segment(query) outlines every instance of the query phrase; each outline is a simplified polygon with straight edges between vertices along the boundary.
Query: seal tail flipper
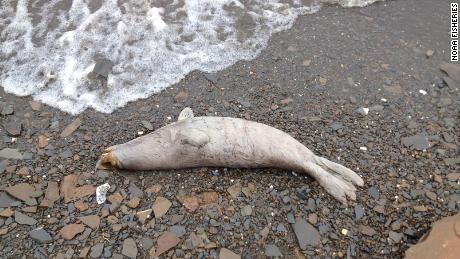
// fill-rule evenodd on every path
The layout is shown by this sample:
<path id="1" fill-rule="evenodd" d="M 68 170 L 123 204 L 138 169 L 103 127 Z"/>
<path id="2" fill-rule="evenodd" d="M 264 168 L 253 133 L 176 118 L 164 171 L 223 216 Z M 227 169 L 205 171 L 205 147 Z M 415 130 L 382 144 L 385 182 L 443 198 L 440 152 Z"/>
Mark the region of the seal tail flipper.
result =
<path id="1" fill-rule="evenodd" d="M 332 171 L 346 180 L 350 181 L 359 186 L 363 186 L 364 182 L 362 178 L 356 173 L 350 169 L 346 167 L 322 157 L 316 157 L 315 162 L 319 165 Z"/>
<path id="2" fill-rule="evenodd" d="M 356 189 L 351 182 L 348 181 L 339 176 L 334 175 L 330 173 L 317 164 L 312 162 L 307 162 L 304 167 L 308 174 L 317 180 L 320 185 L 325 188 L 325 190 L 335 198 L 341 202 L 346 205 L 347 203 L 347 198 L 352 200 L 356 200 Z"/>

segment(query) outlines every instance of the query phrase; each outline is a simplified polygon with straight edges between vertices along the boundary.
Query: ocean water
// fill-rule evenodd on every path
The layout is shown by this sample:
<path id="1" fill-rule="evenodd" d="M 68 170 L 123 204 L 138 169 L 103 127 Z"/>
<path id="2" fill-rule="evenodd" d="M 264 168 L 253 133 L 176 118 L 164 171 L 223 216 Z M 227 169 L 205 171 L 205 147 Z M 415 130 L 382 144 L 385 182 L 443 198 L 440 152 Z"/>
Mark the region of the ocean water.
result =
<path id="1" fill-rule="evenodd" d="M 72 114 L 78 114 L 90 107 L 105 113 L 109 113 L 131 101 L 147 97 L 179 81 L 193 70 L 214 72 L 225 68 L 240 60 L 252 60 L 263 50 L 272 34 L 290 28 L 298 16 L 314 13 L 320 10 L 322 2 L 335 2 L 345 7 L 365 6 L 378 0 L 258 0 L 247 1 L 227 0 L 21 0 L 0 0 L 0 85 L 8 92 L 21 96 L 32 95 L 34 99 L 55 107 Z M 98 73 L 101 63 L 108 74 Z"/>

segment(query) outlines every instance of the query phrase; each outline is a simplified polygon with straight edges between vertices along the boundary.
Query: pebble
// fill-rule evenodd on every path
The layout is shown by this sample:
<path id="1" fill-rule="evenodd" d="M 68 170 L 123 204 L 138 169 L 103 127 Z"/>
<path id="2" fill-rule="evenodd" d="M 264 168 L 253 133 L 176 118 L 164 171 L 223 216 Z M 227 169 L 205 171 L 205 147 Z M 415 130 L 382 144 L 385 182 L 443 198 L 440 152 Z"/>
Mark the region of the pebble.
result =
<path id="1" fill-rule="evenodd" d="M 41 111 L 42 106 L 40 102 L 33 101 L 29 101 L 30 107 L 31 105 L 32 110 L 37 111 Z"/>
<path id="2" fill-rule="evenodd" d="M 36 241 L 40 243 L 50 243 L 54 240 L 53 239 L 49 233 L 45 230 L 42 228 L 38 228 L 29 232 L 29 237 Z"/>
<path id="3" fill-rule="evenodd" d="M 45 196 L 40 205 L 40 207 L 46 207 L 51 208 L 55 205 L 53 204 L 60 199 L 58 183 L 53 181 L 48 181 L 47 188 L 46 193 L 45 191 Z"/>
<path id="4" fill-rule="evenodd" d="M 393 240 L 394 242 L 399 243 L 401 240 L 404 234 L 392 231 L 389 231 L 389 238 Z"/>
<path id="5" fill-rule="evenodd" d="M 364 215 L 364 208 L 360 205 L 356 205 L 354 208 L 355 214 L 355 218 L 356 220 L 360 220 Z"/>
<path id="6" fill-rule="evenodd" d="M 136 258 L 138 251 L 136 243 L 133 238 L 126 238 L 123 243 L 122 254 L 130 258 Z"/>
<path id="7" fill-rule="evenodd" d="M 221 248 L 219 254 L 219 259 L 241 259 L 241 256 L 226 248 Z"/>
<path id="8" fill-rule="evenodd" d="M 4 106 L 3 107 L 3 108 L 1 112 L 2 115 L 10 115 L 14 113 L 14 109 L 13 105 L 8 104 Z"/>
<path id="9" fill-rule="evenodd" d="M 460 173 L 448 173 L 446 177 L 448 181 L 450 181 L 454 182 L 460 180 Z"/>
<path id="10" fill-rule="evenodd" d="M 127 204 L 128 206 L 129 207 L 134 209 L 137 208 L 140 202 L 140 198 L 139 197 L 135 197 L 131 199 L 130 200 Z"/>
<path id="11" fill-rule="evenodd" d="M 331 124 L 330 127 L 335 131 L 337 131 L 343 128 L 343 124 L 340 122 L 335 122 Z"/>
<path id="12" fill-rule="evenodd" d="M 23 160 L 23 156 L 17 149 L 5 148 L 1 150 L 0 151 L 0 158 L 9 159 Z"/>
<path id="13" fill-rule="evenodd" d="M 12 205 L 10 205 L 16 201 L 13 199 L 8 195 L 4 192 L 0 192 L 0 208 L 5 208 L 12 207 Z"/>
<path id="14" fill-rule="evenodd" d="M 70 136 L 73 132 L 79 128 L 82 122 L 80 118 L 76 118 L 61 132 L 60 136 L 63 138 Z"/>
<path id="15" fill-rule="evenodd" d="M 7 132 L 10 136 L 16 137 L 21 135 L 22 128 L 22 124 L 21 122 L 13 121 L 5 124 L 4 127 Z"/>
<path id="16" fill-rule="evenodd" d="M 368 236 L 373 236 L 378 233 L 372 228 L 368 226 L 364 225 L 359 225 L 358 230 L 361 233 Z"/>
<path id="17" fill-rule="evenodd" d="M 237 183 L 231 186 L 227 189 L 228 193 L 234 198 L 237 198 L 241 192 L 242 191 L 242 187 L 240 183 Z"/>
<path id="18" fill-rule="evenodd" d="M 146 220 L 150 218 L 151 216 L 152 211 L 153 211 L 152 209 L 148 209 L 146 210 L 140 211 L 135 214 L 138 219 L 138 220 L 141 224 L 145 224 Z"/>
<path id="19" fill-rule="evenodd" d="M 37 224 L 37 220 L 22 213 L 17 211 L 15 211 L 15 220 L 18 224 L 25 225 L 29 225 L 31 226 Z"/>
<path id="20" fill-rule="evenodd" d="M 163 197 L 157 197 L 152 207 L 155 217 L 156 218 L 160 218 L 167 213 L 172 204 L 169 200 Z"/>
<path id="21" fill-rule="evenodd" d="M 157 242 L 157 246 L 155 256 L 157 257 L 174 247 L 180 242 L 180 239 L 172 232 L 165 232 L 158 238 Z"/>
<path id="22" fill-rule="evenodd" d="M 248 216 L 250 216 L 252 213 L 252 209 L 251 205 L 248 205 L 244 206 L 241 210 L 241 214 L 243 217 Z"/>
<path id="23" fill-rule="evenodd" d="M 294 225 L 293 226 L 295 235 L 296 235 L 298 242 L 299 245 L 302 250 L 306 250 L 308 245 L 309 246 L 316 246 L 320 244 L 320 237 L 321 239 L 319 232 L 313 226 L 308 223 L 303 219 L 298 219 Z"/>
<path id="24" fill-rule="evenodd" d="M 103 252 L 104 247 L 104 243 L 99 243 L 91 247 L 90 258 L 97 258 L 101 257 L 101 256 Z"/>
<path id="25" fill-rule="evenodd" d="M 59 234 L 62 238 L 66 240 L 70 240 L 72 239 L 78 234 L 84 231 L 85 229 L 84 225 L 82 224 L 69 224 L 65 226 L 59 231 Z"/>
<path id="26" fill-rule="evenodd" d="M 181 237 L 186 234 L 186 230 L 184 226 L 180 225 L 175 225 L 171 227 L 170 230 L 172 232 L 178 237 Z"/>
<path id="27" fill-rule="evenodd" d="M 401 141 L 404 146 L 408 147 L 421 151 L 425 150 L 431 147 L 431 143 L 429 142 L 427 137 L 423 135 L 413 135 L 415 136 L 406 137 L 402 138 Z"/>
<path id="28" fill-rule="evenodd" d="M 30 195 L 32 193 L 35 191 L 35 188 L 31 185 L 27 183 L 21 183 L 13 186 L 8 187 L 5 189 L 7 193 L 15 198 L 16 198 L 23 201 L 27 201 L 31 198 Z"/>
<path id="29" fill-rule="evenodd" d="M 291 212 L 287 214 L 287 219 L 288 223 L 293 224 L 295 223 L 295 218 L 293 213 Z"/>
<path id="30" fill-rule="evenodd" d="M 88 215 L 90 216 L 85 216 L 77 218 L 82 222 L 82 223 L 88 226 L 94 230 L 98 229 L 100 224 L 100 217 L 97 215 Z"/>
<path id="31" fill-rule="evenodd" d="M 283 255 L 280 251 L 278 247 L 275 245 L 270 244 L 265 247 L 265 255 L 268 257 L 283 257 Z"/>
<path id="32" fill-rule="evenodd" d="M 380 198 L 380 194 L 378 189 L 374 186 L 373 186 L 369 188 L 368 193 L 374 200 L 379 200 Z"/>
<path id="33" fill-rule="evenodd" d="M 142 126 L 151 131 L 155 128 L 153 126 L 149 121 L 143 120 L 141 121 L 142 125 Z"/>

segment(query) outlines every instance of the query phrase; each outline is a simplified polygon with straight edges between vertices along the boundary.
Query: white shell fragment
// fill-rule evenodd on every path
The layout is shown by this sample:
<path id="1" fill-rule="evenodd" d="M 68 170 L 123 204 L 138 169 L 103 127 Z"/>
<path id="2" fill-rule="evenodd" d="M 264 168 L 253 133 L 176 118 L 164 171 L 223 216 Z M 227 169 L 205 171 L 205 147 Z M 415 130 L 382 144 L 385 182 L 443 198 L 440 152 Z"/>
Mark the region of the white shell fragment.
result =
<path id="1" fill-rule="evenodd" d="M 108 183 L 104 183 L 106 184 L 101 185 L 96 188 L 96 200 L 98 204 L 103 204 L 106 200 L 106 195 L 109 189 L 110 189 L 110 185 Z"/>

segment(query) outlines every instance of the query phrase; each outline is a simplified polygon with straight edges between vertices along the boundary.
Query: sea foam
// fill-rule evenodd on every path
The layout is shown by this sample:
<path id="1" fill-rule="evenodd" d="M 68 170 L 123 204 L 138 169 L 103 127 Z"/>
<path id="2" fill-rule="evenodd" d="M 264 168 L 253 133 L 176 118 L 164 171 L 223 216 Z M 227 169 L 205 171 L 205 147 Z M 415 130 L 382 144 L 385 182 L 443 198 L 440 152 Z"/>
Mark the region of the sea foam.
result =
<path id="1" fill-rule="evenodd" d="M 232 0 L 177 0 L 161 1 L 133 0 L 127 1 L 109 0 L 0 0 L 0 84 L 6 91 L 20 96 L 31 95 L 35 99 L 75 115 L 91 107 L 100 112 L 109 113 L 131 101 L 147 97 L 179 81 L 193 70 L 213 72 L 223 69 L 240 60 L 252 60 L 263 50 L 272 34 L 290 28 L 298 16 L 317 12 L 321 5 L 320 1 L 310 0 L 292 0 L 288 1 L 268 0 L 242 1 Z M 100 59 L 109 60 L 113 66 L 103 84 L 91 76 L 96 63 Z M 367 5 L 377 0 L 330 0 L 347 7 Z"/>

